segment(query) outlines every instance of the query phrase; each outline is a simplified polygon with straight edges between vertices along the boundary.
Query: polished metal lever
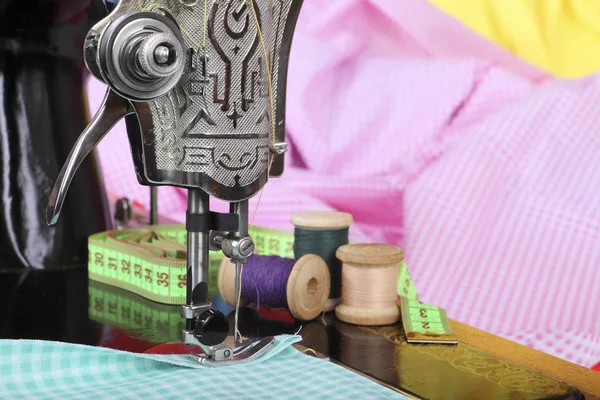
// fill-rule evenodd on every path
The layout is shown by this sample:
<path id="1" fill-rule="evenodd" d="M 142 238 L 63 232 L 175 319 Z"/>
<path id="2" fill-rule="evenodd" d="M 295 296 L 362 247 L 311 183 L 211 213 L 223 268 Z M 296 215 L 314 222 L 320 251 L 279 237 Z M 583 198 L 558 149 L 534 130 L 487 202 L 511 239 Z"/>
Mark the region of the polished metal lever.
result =
<path id="1" fill-rule="evenodd" d="M 108 90 L 101 107 L 90 123 L 78 138 L 65 163 L 62 169 L 50 195 L 49 202 L 46 213 L 46 221 L 48 225 L 56 225 L 70 184 L 77 170 L 84 159 L 99 143 L 116 123 L 126 116 L 134 113 L 133 108 L 128 101 L 116 94 L 112 90 Z"/>

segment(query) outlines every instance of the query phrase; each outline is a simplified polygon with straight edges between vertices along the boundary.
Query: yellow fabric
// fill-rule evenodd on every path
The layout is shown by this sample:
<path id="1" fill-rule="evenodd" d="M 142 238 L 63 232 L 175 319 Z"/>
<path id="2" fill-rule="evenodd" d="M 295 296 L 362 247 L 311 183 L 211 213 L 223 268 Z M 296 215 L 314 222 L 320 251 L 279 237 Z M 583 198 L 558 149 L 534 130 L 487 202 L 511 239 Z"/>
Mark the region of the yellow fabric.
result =
<path id="1" fill-rule="evenodd" d="M 581 77 L 600 70 L 600 0 L 428 0 L 435 6 L 457 19 L 477 33 L 498 44 L 531 63 L 558 76 L 565 77 Z"/>

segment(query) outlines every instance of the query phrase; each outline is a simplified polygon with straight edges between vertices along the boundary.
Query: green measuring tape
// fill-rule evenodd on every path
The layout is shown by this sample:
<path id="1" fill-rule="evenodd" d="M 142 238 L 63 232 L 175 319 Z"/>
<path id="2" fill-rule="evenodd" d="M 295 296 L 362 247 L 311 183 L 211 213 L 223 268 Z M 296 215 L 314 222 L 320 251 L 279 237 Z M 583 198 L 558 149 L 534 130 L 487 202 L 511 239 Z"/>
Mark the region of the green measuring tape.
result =
<path id="1" fill-rule="evenodd" d="M 402 320 L 406 338 L 408 343 L 432 343 L 455 344 L 459 341 L 452 331 L 445 310 L 419 301 L 414 299 L 409 299 L 405 297 L 401 297 L 399 301 L 401 310 Z"/>
<path id="2" fill-rule="evenodd" d="M 88 261 L 89 279 L 129 291 L 157 303 L 180 306 L 186 302 L 187 269 L 186 256 L 187 233 L 183 225 L 160 225 L 144 228 L 138 228 L 98 233 L 89 237 L 88 245 L 89 251 Z M 410 276 L 406 264 L 401 262 L 397 290 L 405 331 L 408 343 L 456 343 L 456 338 L 452 332 L 445 311 L 437 307 L 419 302 L 416 288 Z M 254 227 L 248 231 L 255 243 L 255 253 L 261 255 L 274 255 L 287 258 L 294 258 L 293 245 L 295 235 L 291 232 Z M 124 305 L 115 300 L 99 299 L 91 286 L 91 294 L 96 298 L 90 300 L 90 312 L 98 318 L 118 325 L 125 320 L 139 324 L 144 323 L 146 316 L 141 320 L 133 307 Z M 224 255 L 220 252 L 211 252 L 209 259 L 209 297 L 219 295 L 217 284 L 219 267 Z M 105 303 L 108 308 L 102 308 Z"/>
<path id="3" fill-rule="evenodd" d="M 432 343 L 455 344 L 458 342 L 450 326 L 445 310 L 438 307 L 420 302 L 418 296 L 416 288 L 404 260 L 400 266 L 397 293 L 400 297 L 398 304 L 401 310 L 402 320 L 406 338 L 408 343 Z"/>
<path id="4" fill-rule="evenodd" d="M 88 260 L 89 279 L 122 288 L 159 303 L 180 305 L 186 303 L 186 245 L 187 233 L 183 225 L 165 225 L 98 233 L 89 237 L 88 244 L 89 253 Z M 262 228 L 251 228 L 249 232 L 255 242 L 256 254 L 293 258 L 293 233 Z M 210 252 L 209 279 L 209 295 L 218 294 L 217 286 L 219 265 L 224 257 L 221 252 Z"/>

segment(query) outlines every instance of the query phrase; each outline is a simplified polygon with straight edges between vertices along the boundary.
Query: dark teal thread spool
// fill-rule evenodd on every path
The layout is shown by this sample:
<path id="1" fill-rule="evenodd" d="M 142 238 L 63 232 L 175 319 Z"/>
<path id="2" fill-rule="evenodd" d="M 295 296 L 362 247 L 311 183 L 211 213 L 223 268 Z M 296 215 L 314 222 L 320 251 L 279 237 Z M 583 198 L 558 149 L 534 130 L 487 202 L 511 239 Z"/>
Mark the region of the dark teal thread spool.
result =
<path id="1" fill-rule="evenodd" d="M 329 298 L 324 310 L 332 311 L 336 305 L 341 303 L 341 288 L 342 262 L 335 256 L 338 248 L 349 243 L 348 235 L 353 219 L 350 214 L 341 212 L 301 212 L 292 215 L 291 222 L 295 226 L 294 253 L 294 258 L 298 259 L 307 254 L 314 254 L 320 256 L 328 266 L 331 282 Z"/>

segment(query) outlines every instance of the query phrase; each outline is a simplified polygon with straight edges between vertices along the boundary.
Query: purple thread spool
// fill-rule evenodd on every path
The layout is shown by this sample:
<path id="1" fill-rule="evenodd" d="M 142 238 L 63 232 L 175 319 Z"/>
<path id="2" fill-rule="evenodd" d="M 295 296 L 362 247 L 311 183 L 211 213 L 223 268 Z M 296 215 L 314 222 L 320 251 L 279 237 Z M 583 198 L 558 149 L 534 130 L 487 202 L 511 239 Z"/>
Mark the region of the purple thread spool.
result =
<path id="1" fill-rule="evenodd" d="M 251 256 L 247 261 L 242 270 L 242 286 L 241 297 L 248 302 L 273 308 L 288 308 L 287 293 L 286 293 L 288 279 L 295 264 L 295 260 L 283 258 L 276 256 Z"/>
<path id="2" fill-rule="evenodd" d="M 330 277 L 328 267 L 321 257 L 309 253 L 298 260 L 289 259 L 276 256 L 268 256 L 252 255 L 242 269 L 241 294 L 241 300 L 240 305 L 251 303 L 272 308 L 280 308 L 290 310 L 294 317 L 301 320 L 311 320 L 322 312 L 327 301 L 330 289 Z M 224 301 L 230 305 L 235 305 L 235 265 L 225 258 L 221 264 L 219 274 L 219 290 Z"/>

